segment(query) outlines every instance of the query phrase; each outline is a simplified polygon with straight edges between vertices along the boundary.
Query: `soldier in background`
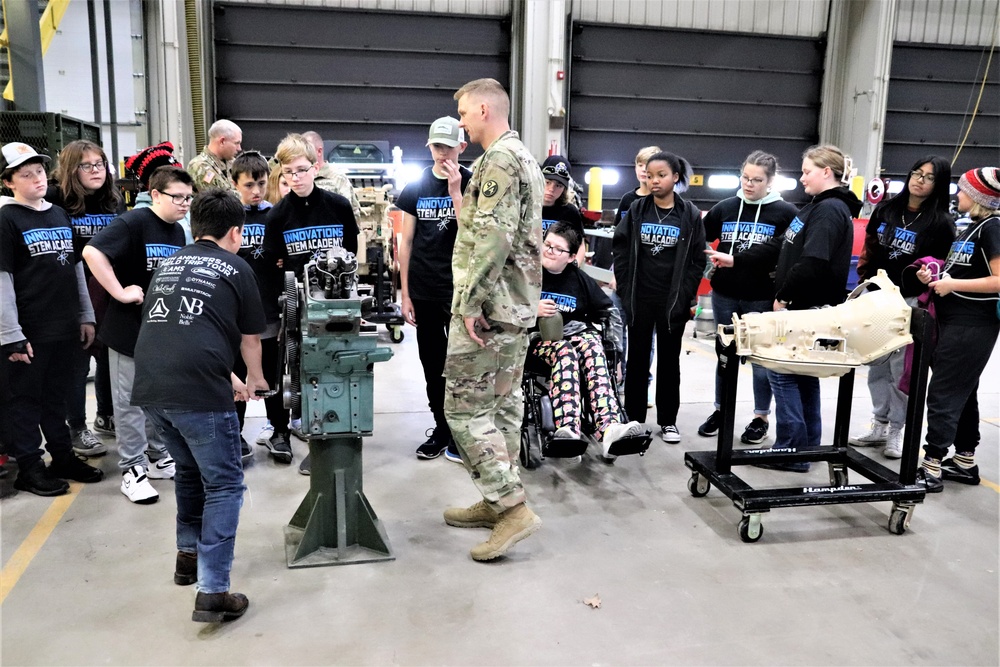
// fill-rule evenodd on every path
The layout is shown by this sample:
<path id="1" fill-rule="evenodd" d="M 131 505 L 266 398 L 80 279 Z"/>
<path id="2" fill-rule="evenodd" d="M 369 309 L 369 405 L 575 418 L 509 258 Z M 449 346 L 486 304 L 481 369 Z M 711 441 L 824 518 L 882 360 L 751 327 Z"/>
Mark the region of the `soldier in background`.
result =
<path id="1" fill-rule="evenodd" d="M 361 219 L 361 212 L 360 203 L 350 179 L 325 159 L 323 138 L 316 131 L 308 131 L 301 134 L 316 149 L 317 167 L 317 172 L 314 178 L 314 184 L 321 189 L 340 195 L 348 199 L 351 204 L 356 219 Z"/>
<path id="2" fill-rule="evenodd" d="M 215 187 L 222 188 L 235 192 L 230 170 L 233 158 L 241 151 L 242 131 L 236 124 L 228 120 L 218 120 L 209 128 L 209 142 L 202 152 L 188 163 L 187 170 L 194 180 L 194 186 L 197 191 Z"/>
<path id="3" fill-rule="evenodd" d="M 528 342 L 527 329 L 534 325 L 541 289 L 541 213 L 544 185 L 540 167 L 508 124 L 509 96 L 494 79 L 476 79 L 455 92 L 461 124 L 471 139 L 486 151 L 473 165 L 473 175 L 464 193 L 453 257 L 454 294 L 444 375 L 446 379 L 445 414 L 463 460 L 484 500 L 466 508 L 450 508 L 443 513 L 447 524 L 459 527 L 492 527 L 491 538 L 473 548 L 470 555 L 477 561 L 493 560 L 539 529 L 542 520 L 527 507 L 517 465 L 523 414 L 521 381 Z"/>

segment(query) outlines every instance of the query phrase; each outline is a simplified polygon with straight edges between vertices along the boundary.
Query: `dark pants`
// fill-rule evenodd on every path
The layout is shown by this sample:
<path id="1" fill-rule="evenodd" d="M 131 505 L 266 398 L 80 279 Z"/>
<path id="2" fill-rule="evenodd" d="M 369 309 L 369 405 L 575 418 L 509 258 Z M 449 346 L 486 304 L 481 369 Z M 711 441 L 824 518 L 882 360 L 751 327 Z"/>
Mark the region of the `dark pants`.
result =
<path id="1" fill-rule="evenodd" d="M 0 408 L 5 414 L 2 420 L 7 432 L 1 435 L 8 453 L 17 459 L 20 466 L 24 468 L 41 459 L 42 434 L 45 438 L 46 448 L 54 459 L 73 456 L 69 429 L 66 424 L 66 392 L 57 390 L 67 386 L 71 381 L 73 367 L 74 341 L 59 341 L 44 343 L 32 343 L 33 356 L 30 364 L 10 361 L 6 358 L 0 359 Z"/>
<path id="2" fill-rule="evenodd" d="M 71 380 L 67 387 L 67 421 L 72 429 L 84 429 L 87 423 L 86 406 L 86 388 L 92 357 L 96 358 L 96 367 L 94 381 L 98 415 L 107 416 L 113 415 L 107 350 L 98 344 L 99 348 L 95 357 L 92 349 L 84 349 L 78 346 L 74 351 L 72 365 Z"/>
<path id="3" fill-rule="evenodd" d="M 419 357 L 424 371 L 428 404 L 437 426 L 448 432 L 448 425 L 444 415 L 444 404 L 445 382 L 443 372 L 448 346 L 448 330 L 451 316 L 449 303 L 414 299 L 412 303 L 417 324 L 416 331 Z"/>
<path id="4" fill-rule="evenodd" d="M 264 400 L 267 417 L 274 429 L 274 433 L 289 433 L 289 411 L 284 407 L 281 382 L 282 379 L 277 367 L 280 347 L 277 337 L 261 339 L 262 368 L 263 376 L 269 387 L 276 390 L 276 394 Z"/>
<path id="5" fill-rule="evenodd" d="M 625 410 L 630 420 L 645 422 L 648 392 L 647 376 L 655 329 L 656 343 L 658 351 L 656 362 L 656 397 L 657 423 L 662 426 L 675 425 L 680 401 L 680 366 L 679 359 L 684 328 L 678 325 L 671 326 L 664 306 L 651 304 L 633 314 L 632 321 L 628 326 L 629 348 L 626 364 L 625 385 Z"/>
<path id="6" fill-rule="evenodd" d="M 977 395 L 979 379 L 991 355 L 1000 330 L 1000 323 L 982 327 L 957 324 L 939 323 L 937 343 L 932 362 L 933 372 L 929 383 L 926 402 L 928 427 L 924 454 L 929 458 L 942 459 L 946 456 L 950 445 L 954 444 L 958 452 L 974 452 L 979 443 L 979 415 Z"/>
<path id="7" fill-rule="evenodd" d="M 198 554 L 198 591 L 208 593 L 221 593 L 229 590 L 236 533 L 245 489 L 237 418 L 234 411 L 207 412 L 147 407 L 144 411 L 175 462 L 176 470 L 174 481 L 177 510 L 176 539 L 178 551 Z"/>

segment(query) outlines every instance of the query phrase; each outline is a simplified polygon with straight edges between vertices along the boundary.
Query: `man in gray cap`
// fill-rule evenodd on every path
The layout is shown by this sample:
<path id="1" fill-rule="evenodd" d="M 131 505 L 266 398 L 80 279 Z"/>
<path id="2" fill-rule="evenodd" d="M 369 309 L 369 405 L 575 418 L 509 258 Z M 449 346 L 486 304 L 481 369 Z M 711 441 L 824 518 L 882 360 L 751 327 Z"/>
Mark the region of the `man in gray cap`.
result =
<path id="1" fill-rule="evenodd" d="M 428 402 L 436 424 L 425 442 L 416 449 L 416 456 L 421 459 L 435 459 L 444 452 L 449 460 L 461 463 L 461 458 L 454 446 L 444 412 L 444 393 L 445 381 L 442 374 L 448 345 L 448 330 L 453 289 L 451 262 L 457 231 L 457 219 L 464 190 L 471 177 L 471 172 L 458 164 L 458 158 L 467 146 L 459 121 L 450 117 L 442 117 L 431 124 L 427 143 L 434 163 L 424 171 L 419 179 L 405 186 L 395 205 L 405 212 L 398 256 L 400 269 L 402 313 L 407 322 L 417 327 L 418 350 L 425 377 Z"/>

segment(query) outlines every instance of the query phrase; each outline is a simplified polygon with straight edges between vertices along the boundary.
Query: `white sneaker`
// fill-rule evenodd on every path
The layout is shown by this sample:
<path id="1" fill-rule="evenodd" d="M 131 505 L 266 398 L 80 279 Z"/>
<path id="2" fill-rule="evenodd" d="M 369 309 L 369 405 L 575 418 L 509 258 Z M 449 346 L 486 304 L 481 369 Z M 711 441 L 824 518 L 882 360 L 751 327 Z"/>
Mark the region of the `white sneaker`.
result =
<path id="1" fill-rule="evenodd" d="M 148 477 L 152 479 L 173 479 L 175 475 L 175 462 L 169 455 L 151 464 L 148 470 Z"/>
<path id="2" fill-rule="evenodd" d="M 675 425 L 667 425 L 661 427 L 661 437 L 664 442 L 670 444 L 675 444 L 680 443 L 681 439 L 680 433 Z"/>
<path id="3" fill-rule="evenodd" d="M 623 438 L 642 435 L 644 431 L 644 425 L 636 421 L 631 421 L 626 424 L 616 423 L 610 424 L 605 430 L 602 442 L 603 452 L 603 456 L 608 459 L 613 460 L 618 457 L 610 454 L 610 449 L 615 442 Z"/>
<path id="4" fill-rule="evenodd" d="M 871 446 L 885 443 L 886 442 L 890 424 L 878 422 L 873 420 L 868 431 L 849 439 L 858 446 Z"/>
<path id="5" fill-rule="evenodd" d="M 575 432 L 569 427 L 560 427 L 553 433 L 553 438 L 560 439 L 579 439 L 579 435 Z"/>
<path id="6" fill-rule="evenodd" d="M 902 429 L 890 426 L 887 433 L 886 444 L 882 454 L 887 458 L 894 459 L 900 459 L 902 456 Z"/>
<path id="7" fill-rule="evenodd" d="M 266 447 L 274 433 L 274 427 L 269 421 L 261 430 L 256 439 L 256 444 Z"/>
<path id="8" fill-rule="evenodd" d="M 151 504 L 157 502 L 159 496 L 157 492 L 148 481 L 145 468 L 142 466 L 134 466 L 126 470 L 122 475 L 121 492 L 132 502 L 138 504 Z"/>

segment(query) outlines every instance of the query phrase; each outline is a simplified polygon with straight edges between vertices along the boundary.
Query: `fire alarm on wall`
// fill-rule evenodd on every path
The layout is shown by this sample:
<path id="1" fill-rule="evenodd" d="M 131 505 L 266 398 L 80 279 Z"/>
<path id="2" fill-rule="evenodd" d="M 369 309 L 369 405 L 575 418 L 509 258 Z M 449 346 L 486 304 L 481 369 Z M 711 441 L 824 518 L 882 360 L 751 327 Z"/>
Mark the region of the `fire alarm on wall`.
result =
<path id="1" fill-rule="evenodd" d="M 556 72 L 556 79 L 562 81 L 560 80 L 564 80 L 565 76 L 565 72 L 561 70 L 560 70 Z"/>

